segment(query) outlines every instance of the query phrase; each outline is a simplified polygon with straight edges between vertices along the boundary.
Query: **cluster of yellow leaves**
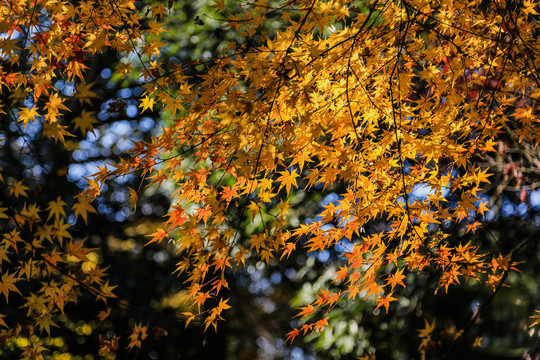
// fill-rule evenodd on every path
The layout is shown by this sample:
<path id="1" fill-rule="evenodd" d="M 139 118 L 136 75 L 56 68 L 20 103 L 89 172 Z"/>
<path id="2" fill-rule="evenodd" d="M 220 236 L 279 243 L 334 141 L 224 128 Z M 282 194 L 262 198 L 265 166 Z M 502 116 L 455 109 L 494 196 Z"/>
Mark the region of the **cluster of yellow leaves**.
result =
<path id="1" fill-rule="evenodd" d="M 101 53 L 105 47 L 117 52 L 127 54 L 135 52 L 141 55 L 146 54 L 150 56 L 160 53 L 155 51 L 159 45 L 156 40 L 145 42 L 148 35 L 155 35 L 164 30 L 157 26 L 152 26 L 147 30 L 142 29 L 140 16 L 131 0 L 113 1 L 81 1 L 76 3 L 56 0 L 43 0 L 30 3 L 24 0 L 16 0 L 0 3 L 0 31 L 3 35 L 0 45 L 0 93 L 7 94 L 12 102 L 0 104 L 0 113 L 11 113 L 25 126 L 30 122 L 39 121 L 43 124 L 43 136 L 65 143 L 66 137 L 73 136 L 75 130 L 85 136 L 88 131 L 92 131 L 97 122 L 93 113 L 85 110 L 68 124 L 62 115 L 70 110 L 65 101 L 72 97 L 82 103 L 90 103 L 90 99 L 96 96 L 90 89 L 92 84 L 85 84 L 84 72 L 90 59 L 95 55 Z M 59 79 L 75 83 L 75 93 L 70 96 L 61 93 L 53 86 Z M 166 11 L 159 3 L 152 8 L 152 16 L 156 17 Z M 33 106 L 21 106 L 24 99 L 32 99 Z M 136 44 L 140 41 L 146 45 L 139 53 Z M 12 108 L 19 106 L 19 110 L 16 114 Z"/>
<path id="2" fill-rule="evenodd" d="M 98 123 L 92 112 L 83 109 L 78 116 L 68 117 L 64 116 L 74 106 L 92 105 L 92 99 L 98 97 L 91 89 L 93 84 L 85 82 L 85 71 L 89 68 L 92 58 L 106 49 L 118 53 L 154 56 L 159 54 L 156 36 L 162 29 L 152 20 L 148 26 L 142 26 L 143 18 L 131 0 L 98 1 L 28 0 L 0 1 L 0 113 L 3 121 L 12 121 L 24 138 L 23 130 L 28 124 L 39 123 L 42 133 L 36 135 L 53 141 L 58 146 L 65 146 L 67 138 L 77 136 L 84 138 Z M 13 178 L 11 174 L 4 179 L 0 174 L 0 292 L 6 303 L 16 297 L 21 309 L 19 320 L 28 325 L 17 328 L 16 320 L 0 314 L 0 327 L 9 328 L 0 330 L 0 338 L 7 339 L 22 333 L 28 338 L 33 335 L 48 336 L 67 304 L 76 302 L 82 292 L 89 292 L 104 302 L 113 297 L 114 286 L 109 285 L 104 269 L 95 262 L 99 255 L 84 245 L 84 239 L 72 238 L 70 226 L 80 217 L 86 224 L 89 213 L 96 213 L 90 201 L 99 194 L 99 184 L 89 179 L 89 190 L 73 199 L 60 196 L 50 202 L 38 186 L 27 184 L 24 179 Z M 146 337 L 145 328 L 138 326 L 129 347 L 140 347 L 140 342 Z M 46 348 L 27 346 L 23 355 L 38 359 Z M 159 3 L 152 6 L 149 12 L 155 19 L 167 10 Z M 74 92 L 62 92 L 54 86 L 60 81 L 73 85 Z M 110 340 L 105 348 L 112 349 L 117 347 L 117 342 Z M 108 311 L 99 316 L 103 319 L 108 315 Z M 149 35 L 153 35 L 155 39 L 147 41 Z"/>
<path id="3" fill-rule="evenodd" d="M 440 349 L 451 348 L 456 341 L 462 337 L 464 330 L 459 330 L 453 325 L 447 327 L 437 333 L 435 332 L 436 326 L 436 321 L 434 320 L 430 323 L 425 319 L 425 325 L 423 329 L 418 330 L 418 337 L 420 338 L 420 342 L 418 349 L 422 360 L 429 358 L 428 354 L 438 348 Z M 482 346 L 483 337 L 477 336 L 471 344 L 474 349 Z"/>
<path id="4" fill-rule="evenodd" d="M 131 349 L 135 347 L 140 349 L 142 345 L 142 341 L 146 339 L 148 336 L 148 328 L 147 326 L 143 326 L 142 323 L 141 323 L 134 325 L 132 334 L 129 336 L 129 340 L 128 349 Z"/>
<path id="5" fill-rule="evenodd" d="M 483 215 L 488 209 L 478 196 L 490 175 L 476 162 L 492 150 L 498 136 L 506 131 L 518 141 L 540 143 L 536 112 L 540 89 L 536 70 L 540 65 L 531 52 L 539 48 L 538 25 L 529 12 L 497 2 L 495 7 L 470 6 L 466 3 L 431 1 L 365 1 L 354 6 L 342 0 L 301 0 L 277 2 L 263 0 L 244 6 L 244 12 L 224 15 L 227 27 L 248 39 L 262 31 L 263 41 L 228 44 L 226 56 L 215 60 L 194 92 L 181 67 L 149 84 L 141 108 L 153 110 L 155 97 L 172 115 L 162 135 L 134 149 L 134 160 L 113 174 L 137 170 L 151 173 L 154 185 L 169 180 L 176 184 L 175 200 L 164 226 L 151 236 L 150 243 L 173 237 L 184 257 L 178 264 L 178 272 L 187 272 L 193 300 L 202 306 L 208 298 L 219 299 L 219 291 L 226 286 L 224 271 L 227 267 L 244 264 L 246 257 L 255 255 L 268 263 L 278 252 L 287 257 L 300 243 L 309 251 L 322 250 L 344 242 L 354 243 L 335 279 L 344 288 L 338 295 L 322 293 L 320 300 L 301 309 L 301 317 L 333 306 L 337 297 L 375 299 L 378 307 L 390 308 L 395 287 L 402 286 L 409 271 L 433 270 L 441 274 L 439 288 L 445 288 L 471 277 L 496 288 L 510 264 L 480 253 L 477 245 L 450 243 L 440 225 L 445 222 L 461 223 L 473 213 Z M 292 228 L 287 220 L 293 210 L 292 192 L 337 186 L 345 186 L 337 202 L 327 205 L 314 222 Z M 234 219 L 243 216 L 264 224 L 264 229 L 244 241 L 238 236 Z M 389 223 L 385 230 L 375 234 L 361 234 L 365 224 L 383 220 Z M 268 13 L 283 26 L 272 36 L 263 30 Z M 322 323 L 304 324 L 303 333 L 318 330 Z M 424 198 L 415 198 L 411 193 L 418 188 L 428 189 Z M 154 62 L 150 73 L 163 74 L 162 64 Z M 448 194 L 457 198 L 455 207 L 449 205 Z M 224 2 L 216 2 L 216 9 L 224 9 Z"/>
<path id="6" fill-rule="evenodd" d="M 0 244 L 0 265 L 2 269 L 0 280 L 0 292 L 7 304 L 15 296 L 25 312 L 25 319 L 31 326 L 25 327 L 26 336 L 30 336 L 36 332 L 50 334 L 51 327 L 58 326 L 54 319 L 64 313 L 65 306 L 70 303 L 76 303 L 81 291 L 86 290 L 105 302 L 114 295 L 112 291 L 114 287 L 109 285 L 103 269 L 95 264 L 89 256 L 94 250 L 84 247 L 84 239 L 74 239 L 68 230 L 71 225 L 67 222 L 66 209 L 68 204 L 59 196 L 54 200 L 49 201 L 44 209 L 32 198 L 26 194 L 28 188 L 19 181 L 15 181 L 8 187 L 10 194 L 3 193 L 0 204 L 7 207 L 1 207 L 2 237 Z M 9 329 L 2 329 L 0 333 L 4 339 L 14 336 L 14 332 L 20 332 L 12 322 L 2 314 L 0 325 Z M 80 202 L 72 202 L 72 210 L 76 212 L 82 207 L 87 211 L 95 211 L 92 206 L 83 202 L 82 206 Z"/>

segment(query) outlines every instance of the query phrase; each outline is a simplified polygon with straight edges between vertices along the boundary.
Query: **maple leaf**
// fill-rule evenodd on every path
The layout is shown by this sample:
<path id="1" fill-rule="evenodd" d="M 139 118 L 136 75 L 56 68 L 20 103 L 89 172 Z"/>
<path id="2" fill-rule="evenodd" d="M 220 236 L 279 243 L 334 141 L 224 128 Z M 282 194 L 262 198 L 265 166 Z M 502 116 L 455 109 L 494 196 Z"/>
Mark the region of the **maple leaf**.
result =
<path id="1" fill-rule="evenodd" d="M 347 267 L 343 266 L 341 266 L 339 271 L 335 272 L 336 276 L 337 275 L 334 280 L 334 282 L 339 284 L 341 282 L 347 277 L 349 269 Z"/>
<path id="2" fill-rule="evenodd" d="M 24 347 L 23 351 L 21 355 L 22 356 L 29 359 L 38 359 L 43 358 L 42 354 L 43 352 L 49 350 L 43 346 L 40 342 L 35 342 L 25 347 Z"/>
<path id="3" fill-rule="evenodd" d="M 115 285 L 113 286 L 109 285 L 109 281 L 107 281 L 101 285 L 99 289 L 100 293 L 96 295 L 97 299 L 103 300 L 106 304 L 108 298 L 114 298 L 118 297 L 112 292 L 117 286 Z"/>
<path id="4" fill-rule="evenodd" d="M 225 186 L 223 188 L 222 193 L 222 197 L 225 201 L 226 199 L 227 206 L 227 208 L 229 204 L 234 197 L 238 196 L 237 191 L 237 186 L 235 185 L 231 186 L 233 187 Z"/>
<path id="5" fill-rule="evenodd" d="M 251 218 L 255 218 L 255 216 L 261 212 L 261 208 L 259 204 L 257 202 L 253 201 L 252 200 L 248 206 L 247 205 L 248 213 L 253 217 Z"/>
<path id="6" fill-rule="evenodd" d="M 60 196 L 58 196 L 56 200 L 50 201 L 48 204 L 47 210 L 49 211 L 49 216 L 48 214 L 47 220 L 54 216 L 54 218 L 57 222 L 61 217 L 65 217 L 65 212 L 64 208 L 67 204 L 63 201 L 62 201 Z"/>
<path id="7" fill-rule="evenodd" d="M 301 310 L 295 317 L 299 317 L 303 318 L 308 316 L 312 314 L 314 311 L 314 307 L 310 304 L 305 307 L 300 307 L 300 311 Z"/>
<path id="8" fill-rule="evenodd" d="M 363 286 L 366 287 L 367 285 L 367 290 L 368 290 L 365 296 L 364 295 L 364 299 L 368 299 L 373 294 L 376 298 L 382 290 L 382 287 L 377 284 L 373 277 L 366 281 L 366 284 Z"/>
<path id="9" fill-rule="evenodd" d="M 167 232 L 160 228 L 157 229 L 157 231 L 146 236 L 150 237 L 152 238 L 147 242 L 146 246 L 154 242 L 158 242 L 159 243 L 168 235 Z"/>
<path id="10" fill-rule="evenodd" d="M 535 9 L 536 6 L 538 6 L 538 3 L 533 2 L 533 0 L 524 0 L 523 3 L 523 7 L 522 11 L 527 15 L 531 14 L 536 15 L 540 15 Z"/>
<path id="11" fill-rule="evenodd" d="M 482 201 L 477 209 L 478 214 L 479 213 L 483 216 L 486 211 L 489 211 L 489 208 L 487 208 L 488 202 L 484 201 L 483 203 Z"/>
<path id="12" fill-rule="evenodd" d="M 207 221 L 210 216 L 212 216 L 212 211 L 209 206 L 204 208 L 201 208 L 197 210 L 197 215 L 199 220 L 203 220 L 205 226 L 207 225 Z"/>
<path id="13" fill-rule="evenodd" d="M 267 249 L 264 249 L 260 251 L 259 255 L 262 261 L 263 261 L 267 264 L 271 263 L 270 262 L 270 259 L 274 259 L 274 256 L 271 251 Z"/>
<path id="14" fill-rule="evenodd" d="M 27 196 L 27 192 L 29 189 L 27 186 L 23 185 L 22 181 L 21 181 L 15 180 L 12 185 L 8 187 L 8 188 L 10 195 L 14 195 L 17 199 L 20 196 L 26 197 Z"/>
<path id="15" fill-rule="evenodd" d="M 18 120 L 23 122 L 23 128 L 25 128 L 28 123 L 28 122 L 32 121 L 32 123 L 35 119 L 35 118 L 40 116 L 38 112 L 36 107 L 29 108 L 27 107 L 23 107 L 25 108 L 20 108 L 20 112 L 18 114 L 19 118 Z"/>
<path id="16" fill-rule="evenodd" d="M 54 137 L 55 143 L 60 141 L 60 143 L 65 144 L 65 137 L 68 136 L 72 137 L 75 136 L 66 130 L 67 126 L 60 125 L 57 121 L 52 122 L 43 122 L 43 128 L 42 135 L 53 140 Z"/>
<path id="17" fill-rule="evenodd" d="M 391 297 L 392 293 L 391 293 L 384 297 L 377 299 L 377 306 L 376 308 L 383 306 L 385 307 L 386 313 L 388 313 L 389 304 L 392 300 L 393 301 L 397 300 L 397 298 Z"/>
<path id="18" fill-rule="evenodd" d="M 63 106 L 64 99 L 60 97 L 58 93 L 55 93 L 49 97 L 45 107 L 48 111 L 47 115 L 51 121 L 54 121 L 59 115 L 59 110 L 69 110 L 64 104 Z"/>
<path id="19" fill-rule="evenodd" d="M 198 308 L 199 313 L 200 312 L 200 308 L 204 303 L 207 299 L 211 297 L 209 293 L 201 292 L 197 292 L 197 294 L 194 300 Z"/>
<path id="20" fill-rule="evenodd" d="M 147 109 L 148 109 L 151 111 L 153 110 L 154 102 L 155 104 L 155 100 L 154 98 L 147 95 L 141 100 L 141 104 L 139 105 L 142 109 L 142 113 L 143 112 Z"/>
<path id="21" fill-rule="evenodd" d="M 220 12 L 224 11 L 225 7 L 225 0 L 214 0 L 214 2 L 213 7 L 214 7 Z"/>
<path id="22" fill-rule="evenodd" d="M 72 80 L 76 75 L 80 80 L 84 80 L 83 71 L 83 70 L 88 68 L 86 65 L 81 62 L 74 59 L 72 59 L 67 65 L 66 71 L 68 75 L 68 79 Z"/>
<path id="23" fill-rule="evenodd" d="M 291 165 L 293 165 L 297 163 L 301 172 L 303 169 L 306 162 L 313 162 L 313 161 L 310 157 L 309 153 L 305 152 L 300 152 L 294 157 L 292 162 Z"/>
<path id="24" fill-rule="evenodd" d="M 82 261 L 88 260 L 87 255 L 87 254 L 91 253 L 93 249 L 85 248 L 83 247 L 85 240 L 84 238 L 83 240 L 76 242 L 75 243 L 71 242 L 66 245 L 66 254 L 73 256 Z"/>
<path id="25" fill-rule="evenodd" d="M 183 208 L 179 206 L 173 206 L 173 210 L 169 212 L 169 219 L 165 222 L 167 223 L 171 223 L 170 228 L 173 228 L 178 226 L 182 226 L 188 219 Z"/>
<path id="26" fill-rule="evenodd" d="M 391 285 L 391 289 L 393 290 L 396 284 L 397 285 L 398 284 L 404 287 L 405 287 L 405 283 L 404 285 L 403 281 L 406 277 L 406 276 L 402 274 L 404 270 L 404 268 L 398 270 L 387 280 L 387 284 Z"/>
<path id="27" fill-rule="evenodd" d="M 6 301 L 7 304 L 8 300 L 8 296 L 10 291 L 12 292 L 16 292 L 20 294 L 21 294 L 17 287 L 16 288 L 15 283 L 19 280 L 15 275 L 15 273 L 10 274 L 7 272 L 2 275 L 2 277 L 0 281 L 0 292 L 5 295 Z"/>
<path id="28" fill-rule="evenodd" d="M 7 261 L 5 262 L 10 262 L 8 254 L 9 254 L 9 250 L 4 247 L 0 247 L 0 264 L 1 266 L 2 262 Z"/>
<path id="29" fill-rule="evenodd" d="M 92 104 L 91 99 L 96 98 L 98 97 L 96 93 L 90 90 L 95 83 L 94 82 L 86 84 L 87 83 L 82 83 L 77 83 L 75 88 L 76 90 L 74 96 L 79 102 L 81 104 L 87 103 L 90 105 Z"/>
<path id="30" fill-rule="evenodd" d="M 94 116 L 95 113 L 83 109 L 80 116 L 73 119 L 74 125 L 74 129 L 80 131 L 82 135 L 86 135 L 88 131 L 92 132 L 94 135 L 94 127 L 98 122 Z"/>
<path id="31" fill-rule="evenodd" d="M 81 215 L 86 225 L 87 223 L 87 216 L 88 212 L 93 213 L 97 213 L 97 212 L 90 202 L 90 199 L 82 194 L 76 196 L 76 198 L 77 202 L 73 204 L 72 209 L 73 209 L 75 218 L 76 218 Z"/>
<path id="32" fill-rule="evenodd" d="M 19 215 L 23 218 L 24 218 L 24 222 L 27 222 L 31 228 L 33 224 L 41 221 L 41 219 L 39 215 L 40 210 L 38 206 L 35 204 L 30 204 L 28 207 L 26 203 L 25 204 L 22 210 L 21 210 Z M 1 212 L 1 207 L 0 210 Z M 0 217 L 1 219 L 1 214 Z"/>
<path id="33" fill-rule="evenodd" d="M 58 327 L 58 325 L 53 321 L 52 317 L 52 313 L 48 312 L 44 312 L 35 318 L 35 322 L 38 327 L 41 331 L 46 331 L 48 336 L 49 334 L 50 336 L 50 328 L 51 326 Z"/>
<path id="34" fill-rule="evenodd" d="M 481 227 L 482 226 L 482 222 L 477 221 L 467 225 L 466 228 L 466 233 L 472 232 L 472 233 L 476 232 L 477 228 Z M 484 204 L 486 203 L 481 203 Z"/>
<path id="35" fill-rule="evenodd" d="M 296 249 L 296 243 L 289 242 L 285 244 L 285 248 L 280 258 L 280 260 L 284 257 L 286 256 L 288 258 L 292 251 Z"/>
<path id="36" fill-rule="evenodd" d="M 481 347 L 482 345 L 483 337 L 476 337 L 472 346 L 473 346 L 473 348 Z"/>
<path id="37" fill-rule="evenodd" d="M 129 343 L 127 347 L 129 351 L 130 350 L 135 347 L 139 348 L 140 349 L 142 345 L 142 341 L 146 339 L 148 336 L 148 326 L 143 326 L 142 323 L 138 323 L 133 327 L 132 334 L 128 336 L 129 340 Z"/>
<path id="38" fill-rule="evenodd" d="M 326 290 L 324 289 L 319 292 L 321 293 L 316 294 L 318 298 L 312 305 L 319 306 L 323 304 L 328 300 L 329 296 L 329 290 Z"/>
<path id="39" fill-rule="evenodd" d="M 299 330 L 297 329 L 295 329 L 291 331 L 287 334 L 286 342 L 292 342 L 299 334 Z"/>
<path id="40" fill-rule="evenodd" d="M 136 209 L 137 202 L 139 198 L 137 192 L 133 189 L 129 189 L 130 199 L 129 197 L 130 207 L 134 212 Z"/>
<path id="41" fill-rule="evenodd" d="M 328 317 L 326 317 L 314 323 L 314 331 L 318 331 L 321 332 L 324 327 L 327 326 L 328 326 Z"/>
<path id="42" fill-rule="evenodd" d="M 112 309 L 108 307 L 106 308 L 108 309 L 99 311 L 98 315 L 96 316 L 100 322 L 103 322 L 110 314 L 111 310 Z"/>
<path id="43" fill-rule="evenodd" d="M 419 330 L 418 329 L 419 335 L 417 335 L 421 338 L 425 338 L 429 337 L 434 330 L 435 328 L 436 322 L 434 319 L 433 322 L 430 324 L 426 319 L 425 322 L 425 326 L 423 329 Z"/>
<path id="44" fill-rule="evenodd" d="M 195 319 L 196 315 L 192 314 L 194 313 L 188 312 L 182 312 L 182 315 L 187 316 L 188 316 L 188 319 L 186 321 L 186 326 L 185 324 L 186 328 L 192 320 Z"/>
<path id="45" fill-rule="evenodd" d="M 230 304 L 229 306 L 228 304 L 228 300 L 226 299 L 220 299 L 219 303 L 217 307 L 219 313 L 221 313 L 222 310 L 225 310 L 231 308 Z"/>
<path id="46" fill-rule="evenodd" d="M 282 175 L 276 180 L 281 182 L 280 186 L 278 191 L 285 186 L 287 194 L 291 193 L 290 192 L 291 187 L 293 186 L 297 187 L 297 185 L 296 178 L 300 175 L 295 171 L 297 170 L 295 170 L 290 172 L 288 171 L 284 171 L 278 172 Z"/>
<path id="47" fill-rule="evenodd" d="M 70 224 L 65 222 L 64 219 L 56 219 L 52 227 L 51 232 L 54 238 L 58 240 L 60 244 L 63 244 L 64 239 L 71 239 L 72 237 L 68 230 L 70 226 Z"/>

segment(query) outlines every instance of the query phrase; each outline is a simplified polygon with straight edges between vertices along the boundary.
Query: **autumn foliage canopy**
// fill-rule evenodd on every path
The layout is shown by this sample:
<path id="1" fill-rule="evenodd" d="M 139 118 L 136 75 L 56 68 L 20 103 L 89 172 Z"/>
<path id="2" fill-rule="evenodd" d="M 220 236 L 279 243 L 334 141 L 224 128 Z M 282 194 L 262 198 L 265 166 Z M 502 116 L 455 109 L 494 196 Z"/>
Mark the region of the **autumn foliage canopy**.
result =
<path id="1" fill-rule="evenodd" d="M 4 301 L 17 301 L 30 327 L 24 328 L 0 314 L 5 337 L 24 331 L 47 335 L 67 303 L 76 302 L 82 291 L 88 291 L 106 303 L 116 296 L 103 267 L 95 262 L 83 239 L 72 237 L 70 229 L 96 211 L 92 204 L 109 180 L 136 173 L 150 186 L 174 183 L 171 206 L 161 225 L 148 235 L 148 243 L 173 242 L 179 253 L 177 272 L 184 275 L 193 310 L 184 314 L 187 323 L 200 318 L 206 328 L 216 327 L 230 306 L 224 290 L 228 288 L 227 271 L 254 259 L 265 262 L 285 260 L 295 252 L 338 251 L 340 264 L 330 289 L 321 288 L 315 301 L 298 309 L 299 326 L 288 334 L 288 340 L 323 329 L 328 323 L 328 313 L 340 300 L 374 301 L 375 307 L 388 312 L 410 275 L 425 272 L 437 275 L 436 293 L 473 280 L 497 291 L 510 273 L 518 269 L 512 252 L 486 253 L 477 243 L 457 241 L 447 230 L 450 223 L 472 233 L 482 226 L 482 219 L 492 204 L 489 197 L 501 190 L 491 185 L 508 143 L 521 150 L 521 168 L 538 168 L 540 73 L 539 6 L 533 1 L 378 1 L 308 0 L 237 2 L 232 7 L 219 0 L 213 5 L 222 22 L 221 31 L 234 31 L 240 40 L 227 43 L 220 57 L 188 64 L 162 60 L 160 39 L 173 1 L 141 4 L 130 0 L 101 1 L 5 0 L 0 3 L 0 112 L 24 136 L 25 127 L 39 124 L 38 135 L 58 147 L 72 147 L 71 138 L 89 135 L 99 122 L 89 110 L 70 118 L 71 104 L 89 105 L 96 96 L 86 78 L 93 57 L 106 50 L 129 56 L 142 67 L 140 112 L 159 113 L 163 121 L 159 137 L 136 142 L 132 150 L 87 179 L 88 187 L 73 199 L 60 196 L 40 204 L 40 192 L 46 189 L 4 169 L 1 184 L 0 290 Z M 340 195 L 309 221 L 298 221 L 299 206 L 306 192 L 333 189 Z M 511 185 L 525 193 L 534 190 L 536 171 L 528 177 L 513 175 Z M 261 226 L 247 237 L 238 234 L 243 216 Z M 147 329 L 137 324 L 128 346 L 140 347 Z M 114 76 L 130 78 L 133 64 L 121 61 Z M 75 85 L 71 95 L 54 88 L 59 79 Z M 190 67 L 205 65 L 204 76 L 188 77 Z M 144 189 L 143 185 L 130 191 L 133 209 Z M 27 357 L 44 351 L 37 345 L 25 349 Z M 516 241 L 515 252 L 531 239 Z M 420 338 L 430 338 L 429 323 Z"/>

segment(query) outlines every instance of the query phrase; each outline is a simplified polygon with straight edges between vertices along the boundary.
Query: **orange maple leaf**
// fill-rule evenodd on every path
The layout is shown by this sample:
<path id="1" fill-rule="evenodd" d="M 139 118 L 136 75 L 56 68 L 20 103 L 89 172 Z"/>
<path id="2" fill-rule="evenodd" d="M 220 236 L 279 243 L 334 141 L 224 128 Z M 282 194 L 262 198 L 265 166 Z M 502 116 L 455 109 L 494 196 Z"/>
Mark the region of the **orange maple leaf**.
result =
<path id="1" fill-rule="evenodd" d="M 278 172 L 282 175 L 276 180 L 281 182 L 280 186 L 278 190 L 279 192 L 284 186 L 288 195 L 292 186 L 297 187 L 297 183 L 296 178 L 300 176 L 299 175 L 295 170 L 290 172 L 288 171 L 284 171 Z"/>
<path id="2" fill-rule="evenodd" d="M 303 318 L 308 316 L 312 314 L 314 311 L 314 309 L 312 305 L 310 304 L 305 307 L 300 307 L 301 312 L 300 312 L 294 317 L 299 317 Z"/>
<path id="3" fill-rule="evenodd" d="M 388 313 L 389 303 L 393 301 L 397 300 L 397 298 L 392 297 L 392 292 L 385 297 L 382 297 L 378 299 L 377 298 L 377 303 L 378 303 L 376 308 L 383 306 L 385 307 L 386 313 Z"/>

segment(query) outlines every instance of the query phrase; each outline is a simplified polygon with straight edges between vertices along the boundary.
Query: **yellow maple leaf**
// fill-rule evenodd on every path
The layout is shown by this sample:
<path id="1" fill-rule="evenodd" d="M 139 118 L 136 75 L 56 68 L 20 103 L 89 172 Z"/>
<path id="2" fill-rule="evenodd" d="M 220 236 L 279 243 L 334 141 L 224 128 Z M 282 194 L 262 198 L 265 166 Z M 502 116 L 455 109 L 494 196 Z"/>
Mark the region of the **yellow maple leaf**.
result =
<path id="1" fill-rule="evenodd" d="M 5 262 L 10 262 L 10 260 L 8 256 L 9 252 L 5 247 L 0 247 L 0 264 L 1 266 L 2 262 L 7 261 Z"/>
<path id="2" fill-rule="evenodd" d="M 14 195 L 17 199 L 20 196 L 27 197 L 27 196 L 26 192 L 30 189 L 27 186 L 23 185 L 22 181 L 15 180 L 12 185 L 8 187 L 8 188 L 10 195 Z"/>
<path id="3" fill-rule="evenodd" d="M 539 3 L 536 3 L 531 0 L 524 0 L 523 3 L 522 11 L 527 15 L 531 14 L 536 15 L 540 15 L 535 9 L 535 7 L 539 5 Z"/>
<path id="4" fill-rule="evenodd" d="M 387 281 L 387 285 L 391 285 L 392 291 L 397 284 L 398 284 L 404 287 L 405 287 L 405 283 L 404 285 L 403 281 L 406 277 L 407 276 L 403 275 L 404 268 L 397 270 L 396 271 Z"/>
<path id="5" fill-rule="evenodd" d="M 18 120 L 23 122 L 23 128 L 25 128 L 28 123 L 28 122 L 32 121 L 33 122 L 38 115 L 39 117 L 39 114 L 36 107 L 28 108 L 29 107 L 24 107 L 19 109 L 21 110 L 18 114 L 19 117 Z"/>
<path id="6" fill-rule="evenodd" d="M 59 123 L 55 121 L 53 122 L 43 122 L 43 129 L 42 133 L 44 137 L 46 137 L 50 139 L 54 138 L 56 144 L 59 139 L 62 144 L 65 144 L 65 136 L 75 136 L 66 130 L 67 127 L 59 124 Z"/>
<path id="7" fill-rule="evenodd" d="M 431 324 L 426 320 L 425 321 L 425 327 L 422 329 L 418 330 L 419 334 L 418 336 L 421 338 L 426 338 L 431 335 L 431 334 L 435 328 L 436 324 L 436 323 L 435 319 Z"/>
<path id="8" fill-rule="evenodd" d="M 129 200 L 130 206 L 133 211 L 135 211 L 138 199 L 138 195 L 136 191 L 133 189 L 129 189 L 129 196 L 130 194 Z"/>
<path id="9" fill-rule="evenodd" d="M 94 125 L 99 122 L 93 117 L 94 113 L 86 110 L 82 110 L 81 115 L 77 117 L 73 120 L 74 122 L 74 129 L 77 130 L 78 128 L 82 135 L 86 135 L 87 132 L 90 131 L 94 134 Z"/>
<path id="10" fill-rule="evenodd" d="M 109 281 L 106 281 L 105 283 L 101 285 L 100 289 L 101 293 L 97 295 L 97 298 L 103 300 L 105 303 L 107 298 L 115 298 L 117 297 L 112 291 L 118 286 L 114 285 L 109 285 Z"/>
<path id="11" fill-rule="evenodd" d="M 252 200 L 248 206 L 247 205 L 248 212 L 253 218 L 262 211 L 260 205 L 253 201 Z"/>
<path id="12" fill-rule="evenodd" d="M 45 105 L 45 109 L 49 110 L 48 111 L 47 115 L 50 120 L 50 121 L 54 121 L 59 115 L 59 110 L 69 110 L 63 103 L 64 99 L 60 97 L 59 97 L 57 93 L 55 93 L 49 97 L 48 101 Z"/>
<path id="13" fill-rule="evenodd" d="M 96 213 L 96 212 L 95 208 L 91 205 L 90 200 L 90 199 L 82 194 L 81 194 L 76 197 L 77 201 L 73 206 L 72 208 L 76 219 L 79 216 L 81 216 L 86 224 L 87 222 L 87 214 L 88 212 L 92 213 Z"/>
<path id="14" fill-rule="evenodd" d="M 78 61 L 71 61 L 67 64 L 67 68 L 66 70 L 68 75 L 68 79 L 72 80 L 75 76 L 82 80 L 84 79 L 83 73 L 84 69 L 85 69 L 89 68 L 83 63 Z"/>
<path id="15" fill-rule="evenodd" d="M 48 204 L 47 210 L 49 211 L 49 216 L 48 214 L 47 220 L 54 216 L 55 220 L 59 220 L 61 216 L 65 217 L 65 211 L 63 207 L 68 204 L 63 201 L 62 201 L 60 196 L 58 196 L 56 200 L 50 201 Z"/>
<path id="16" fill-rule="evenodd" d="M 70 226 L 70 224 L 65 222 L 64 219 L 58 219 L 60 220 L 55 220 L 55 221 L 52 227 L 52 235 L 62 244 L 64 239 L 71 239 L 72 237 L 68 230 Z"/>
<path id="17" fill-rule="evenodd" d="M 20 217 L 21 223 L 27 222 L 31 225 L 41 220 L 39 214 L 40 208 L 35 204 L 31 204 L 27 206 L 26 202 L 18 215 L 15 216 Z M 2 217 L 1 210 L 2 210 L 0 207 L 0 218 Z"/>
<path id="18" fill-rule="evenodd" d="M 50 328 L 51 326 L 58 327 L 58 326 L 52 319 L 52 313 L 48 312 L 42 312 L 35 320 L 35 322 L 38 327 L 41 331 L 45 330 L 46 331 L 49 336 L 50 334 Z"/>
<path id="19" fill-rule="evenodd" d="M 141 104 L 139 105 L 142 109 L 142 113 L 143 112 L 147 109 L 148 109 L 151 111 L 153 110 L 153 106 L 155 102 L 154 98 L 152 98 L 147 95 L 141 100 Z"/>
<path id="20" fill-rule="evenodd" d="M 15 275 L 15 273 L 10 274 L 7 272 L 2 275 L 2 277 L 0 281 L 0 292 L 4 295 L 6 299 L 6 304 L 8 301 L 8 296 L 10 291 L 12 292 L 16 292 L 20 294 L 21 294 L 17 287 L 16 288 L 15 284 L 18 280 L 18 279 Z"/>
<path id="21" fill-rule="evenodd" d="M 87 83 L 80 83 L 76 84 L 76 91 L 74 95 L 74 98 L 78 100 L 80 104 L 82 104 L 87 103 L 91 105 L 91 101 L 90 99 L 99 97 L 94 92 L 89 89 L 94 85 L 94 82 L 86 84 Z"/>
<path id="22" fill-rule="evenodd" d="M 472 346 L 473 346 L 473 348 L 481 347 L 482 345 L 482 343 L 483 337 L 476 337 Z"/>
<path id="23" fill-rule="evenodd" d="M 129 341 L 130 341 L 127 347 L 129 351 L 130 350 L 134 347 L 136 347 L 140 349 L 142 345 L 142 341 L 146 339 L 148 336 L 148 326 L 143 326 L 142 323 L 141 323 L 134 325 L 132 333 L 129 337 Z"/>
<path id="24" fill-rule="evenodd" d="M 280 173 L 281 175 L 277 180 L 281 182 L 280 186 L 278 191 L 285 186 L 287 194 L 291 193 L 290 192 L 291 186 L 293 186 L 297 187 L 297 183 L 296 178 L 300 175 L 295 171 L 297 170 L 295 170 L 290 172 L 288 171 L 281 171 Z"/>

